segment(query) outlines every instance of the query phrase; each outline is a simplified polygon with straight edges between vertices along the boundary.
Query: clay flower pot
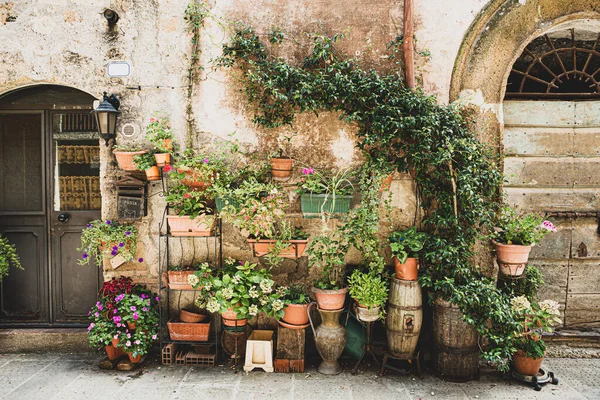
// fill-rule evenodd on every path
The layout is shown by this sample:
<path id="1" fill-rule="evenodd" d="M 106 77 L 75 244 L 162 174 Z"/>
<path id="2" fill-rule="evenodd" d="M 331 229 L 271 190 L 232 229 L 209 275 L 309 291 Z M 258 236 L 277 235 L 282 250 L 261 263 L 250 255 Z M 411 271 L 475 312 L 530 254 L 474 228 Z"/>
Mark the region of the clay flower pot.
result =
<path id="1" fill-rule="evenodd" d="M 136 364 L 141 362 L 142 360 L 142 355 L 138 354 L 138 355 L 134 357 L 133 354 L 134 353 L 127 353 L 129 358 L 130 362 Z"/>
<path id="2" fill-rule="evenodd" d="M 130 331 L 131 330 L 136 330 L 137 327 L 135 322 L 129 322 L 128 320 L 127 325 Z"/>
<path id="3" fill-rule="evenodd" d="M 121 356 L 119 349 L 111 345 L 106 345 L 105 348 L 106 353 L 109 360 L 115 360 Z"/>
<path id="4" fill-rule="evenodd" d="M 537 358 L 527 357 L 522 350 L 518 350 L 513 356 L 514 367 L 517 372 L 524 375 L 531 376 L 536 376 L 540 370 L 544 357 Z"/>
<path id="5" fill-rule="evenodd" d="M 269 253 L 275 247 L 276 240 L 246 238 L 253 251 L 253 256 L 260 257 Z M 290 258 L 295 259 L 302 256 L 308 244 L 308 239 L 299 240 L 293 239 L 289 241 L 290 245 L 280 253 L 280 256 L 284 258 Z"/>
<path id="6" fill-rule="evenodd" d="M 308 304 L 290 304 L 284 307 L 284 312 L 283 321 L 289 324 L 294 325 L 304 325 L 309 323 L 307 311 Z"/>
<path id="7" fill-rule="evenodd" d="M 347 287 L 342 289 L 336 290 L 330 290 L 318 289 L 313 287 L 312 289 L 315 294 L 317 304 L 320 309 L 325 310 L 338 310 L 343 308 L 348 290 Z"/>
<path id="8" fill-rule="evenodd" d="M 215 222 L 215 216 L 202 214 L 193 219 L 189 216 L 175 216 L 171 215 L 167 216 L 167 220 L 170 230 L 171 236 L 211 236 L 213 227 Z"/>
<path id="9" fill-rule="evenodd" d="M 143 154 L 147 153 L 147 150 L 143 150 L 134 152 L 125 152 L 116 150 L 112 152 L 115 156 L 118 164 L 121 169 L 125 171 L 137 171 L 137 168 L 133 160 L 134 156 Z"/>
<path id="10" fill-rule="evenodd" d="M 506 275 L 513 276 L 521 276 L 525 270 L 526 266 L 532 246 L 516 245 L 512 245 L 504 244 L 493 241 L 496 251 L 496 257 L 501 272 Z"/>
<path id="11" fill-rule="evenodd" d="M 380 307 L 373 307 L 370 309 L 366 305 L 358 304 L 356 309 L 357 313 L 357 317 L 360 321 L 365 322 L 373 322 L 379 320 L 379 315 Z"/>
<path id="12" fill-rule="evenodd" d="M 196 323 L 204 321 L 208 318 L 208 314 L 203 314 L 191 312 L 183 309 L 180 309 L 180 318 L 181 322 L 192 323 Z"/>
<path id="13" fill-rule="evenodd" d="M 146 176 L 148 181 L 155 181 L 160 179 L 160 173 L 158 167 L 159 166 L 154 166 L 150 168 L 145 170 Z"/>
<path id="14" fill-rule="evenodd" d="M 222 313 L 221 314 L 223 320 L 223 324 L 226 326 L 233 327 L 241 327 L 246 325 L 247 321 L 247 319 L 238 319 L 237 317 L 237 313 L 232 309 L 234 308 L 229 308 L 228 310 Z"/>
<path id="15" fill-rule="evenodd" d="M 212 181 L 207 181 L 201 180 L 196 178 L 193 168 L 187 167 L 178 167 L 176 171 L 180 174 L 185 173 L 187 178 L 182 179 L 181 182 L 184 185 L 195 191 L 203 191 L 212 185 Z"/>
<path id="16" fill-rule="evenodd" d="M 171 161 L 171 154 L 169 153 L 158 153 L 154 155 L 155 157 L 156 163 L 158 167 L 164 167 L 165 165 L 169 165 Z"/>
<path id="17" fill-rule="evenodd" d="M 284 180 L 290 177 L 293 167 L 293 160 L 290 158 L 271 158 L 270 162 L 272 167 L 272 177 L 276 180 Z"/>
<path id="18" fill-rule="evenodd" d="M 397 257 L 394 257 L 394 262 L 396 278 L 398 279 L 410 281 L 416 281 L 418 277 L 418 260 L 415 258 L 408 258 L 404 264 L 400 263 Z"/>

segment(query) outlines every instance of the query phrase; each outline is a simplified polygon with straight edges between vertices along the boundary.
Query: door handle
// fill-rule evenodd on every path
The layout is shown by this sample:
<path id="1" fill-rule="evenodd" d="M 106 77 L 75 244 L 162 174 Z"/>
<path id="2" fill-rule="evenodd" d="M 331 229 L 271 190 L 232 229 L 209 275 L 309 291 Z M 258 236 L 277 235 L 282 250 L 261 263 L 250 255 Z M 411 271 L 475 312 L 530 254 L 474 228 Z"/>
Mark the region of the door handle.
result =
<path id="1" fill-rule="evenodd" d="M 57 220 L 62 223 L 65 223 L 69 221 L 69 215 L 70 214 L 62 213 L 58 215 Z"/>

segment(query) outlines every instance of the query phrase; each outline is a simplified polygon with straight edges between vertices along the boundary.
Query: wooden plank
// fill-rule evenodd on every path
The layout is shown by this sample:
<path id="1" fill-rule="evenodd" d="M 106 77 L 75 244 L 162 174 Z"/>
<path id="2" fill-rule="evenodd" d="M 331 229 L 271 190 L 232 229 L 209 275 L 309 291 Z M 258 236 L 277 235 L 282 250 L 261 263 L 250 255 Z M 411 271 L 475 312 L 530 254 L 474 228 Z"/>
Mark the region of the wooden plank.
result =
<path id="1" fill-rule="evenodd" d="M 518 206 L 520 210 L 527 211 L 533 210 L 544 211 L 593 211 L 600 210 L 600 191 L 596 188 L 577 188 L 573 189 L 565 188 L 536 188 L 514 187 L 505 187 L 504 190 L 510 204 Z"/>
<path id="2" fill-rule="evenodd" d="M 505 126 L 528 126 L 569 127 L 574 126 L 575 112 L 575 107 L 573 102 L 565 101 L 507 101 L 503 102 L 504 122 Z"/>
<path id="3" fill-rule="evenodd" d="M 274 362 L 274 368 L 275 372 L 280 373 L 289 373 L 290 371 L 290 360 L 286 359 L 280 359 L 276 358 Z"/>
<path id="4" fill-rule="evenodd" d="M 573 154 L 574 142 L 574 132 L 572 128 L 549 128 L 527 127 L 507 127 L 504 131 L 504 155 L 547 156 L 560 155 L 565 156 L 569 156 Z"/>
<path id="5" fill-rule="evenodd" d="M 585 260 L 581 259 L 572 261 L 569 271 L 569 279 L 568 294 L 600 294 L 600 258 L 592 258 Z"/>
<path id="6" fill-rule="evenodd" d="M 596 156 L 600 155 L 600 128 L 575 128 L 573 134 L 573 152 L 575 156 Z"/>
<path id="7" fill-rule="evenodd" d="M 565 313 L 565 327 L 596 327 L 600 326 L 600 294 L 568 294 L 567 299 L 567 307 Z"/>
<path id="8" fill-rule="evenodd" d="M 572 157 L 506 157 L 504 163 L 504 174 L 507 181 L 506 187 L 572 187 L 574 180 L 573 164 L 574 162 Z"/>

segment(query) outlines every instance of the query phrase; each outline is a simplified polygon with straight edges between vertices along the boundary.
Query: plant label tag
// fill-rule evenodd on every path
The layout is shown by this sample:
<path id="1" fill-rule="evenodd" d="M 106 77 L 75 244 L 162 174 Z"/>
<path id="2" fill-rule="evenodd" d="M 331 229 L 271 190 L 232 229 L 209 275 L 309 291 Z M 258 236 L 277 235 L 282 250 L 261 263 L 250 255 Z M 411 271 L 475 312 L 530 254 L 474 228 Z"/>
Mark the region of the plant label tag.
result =
<path id="1" fill-rule="evenodd" d="M 125 260 L 123 256 L 121 255 L 117 255 L 110 260 L 111 266 L 112 264 L 113 269 L 117 269 L 120 266 L 125 263 Z"/>

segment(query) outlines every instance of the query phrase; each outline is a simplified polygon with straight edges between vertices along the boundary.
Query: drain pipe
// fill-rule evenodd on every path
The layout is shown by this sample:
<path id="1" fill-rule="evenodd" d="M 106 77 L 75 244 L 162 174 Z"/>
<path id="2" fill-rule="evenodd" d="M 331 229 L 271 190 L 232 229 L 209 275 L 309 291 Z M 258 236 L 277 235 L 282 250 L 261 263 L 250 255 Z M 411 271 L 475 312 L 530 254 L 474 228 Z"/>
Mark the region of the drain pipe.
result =
<path id="1" fill-rule="evenodd" d="M 413 15 L 413 0 L 404 0 L 404 14 L 403 43 L 403 47 L 405 70 L 405 80 L 406 86 L 412 89 L 415 85 L 414 68 L 414 45 L 413 38 L 414 34 Z"/>

